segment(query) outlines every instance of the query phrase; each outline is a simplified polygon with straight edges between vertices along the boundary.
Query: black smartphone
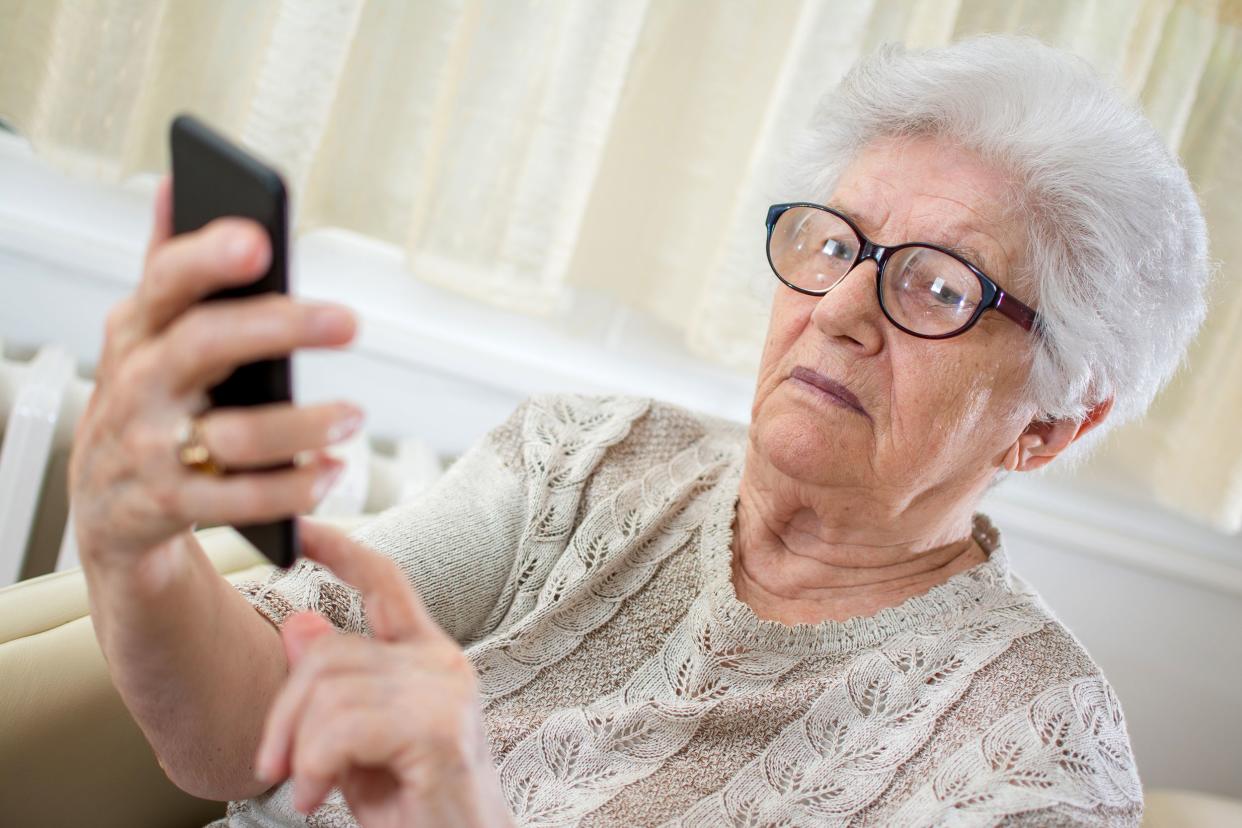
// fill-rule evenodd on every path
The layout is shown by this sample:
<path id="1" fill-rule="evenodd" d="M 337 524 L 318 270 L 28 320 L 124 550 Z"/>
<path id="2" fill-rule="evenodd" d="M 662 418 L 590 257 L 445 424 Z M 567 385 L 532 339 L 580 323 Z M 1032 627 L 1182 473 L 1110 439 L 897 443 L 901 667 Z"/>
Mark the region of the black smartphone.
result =
<path id="1" fill-rule="evenodd" d="M 252 296 L 272 291 L 288 293 L 288 263 L 287 193 L 280 173 L 192 115 L 180 114 L 171 123 L 170 134 L 173 186 L 173 234 L 191 232 L 222 216 L 237 216 L 252 219 L 263 226 L 269 236 L 272 254 L 268 271 L 251 284 L 219 290 L 205 297 L 202 301 Z M 291 360 L 288 356 L 245 364 L 208 391 L 212 407 L 251 406 L 292 401 Z M 277 566 L 290 567 L 300 551 L 295 520 L 292 516 L 274 522 L 236 526 L 236 530 Z M 271 470 L 292 468 L 292 462 L 273 466 Z M 228 330 L 221 330 L 220 336 L 229 336 Z"/>

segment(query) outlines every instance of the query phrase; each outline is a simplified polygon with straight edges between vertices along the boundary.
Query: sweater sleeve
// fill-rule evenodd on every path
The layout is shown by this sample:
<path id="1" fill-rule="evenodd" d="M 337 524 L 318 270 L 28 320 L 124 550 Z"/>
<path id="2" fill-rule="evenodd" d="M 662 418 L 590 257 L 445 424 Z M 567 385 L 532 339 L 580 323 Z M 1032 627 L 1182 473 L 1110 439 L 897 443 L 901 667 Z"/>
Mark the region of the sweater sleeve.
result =
<path id="1" fill-rule="evenodd" d="M 1097 806 L 1090 809 L 1062 803 L 1006 816 L 997 824 L 998 828 L 1067 828 L 1071 826 L 1078 828 L 1139 828 L 1142 822 L 1143 804 L 1139 802 L 1123 807 Z"/>
<path id="2" fill-rule="evenodd" d="M 350 532 L 350 537 L 394 560 L 439 624 L 460 643 L 472 639 L 493 608 L 512 569 L 526 519 L 529 491 L 521 460 L 521 426 L 529 401 L 518 406 L 511 415 L 472 446 L 427 490 L 410 502 L 394 505 Z M 264 581 L 241 581 L 235 587 L 269 621 L 279 627 L 293 611 L 316 610 L 341 631 L 371 635 L 360 593 L 320 564 L 303 558 L 286 570 L 276 570 Z"/>

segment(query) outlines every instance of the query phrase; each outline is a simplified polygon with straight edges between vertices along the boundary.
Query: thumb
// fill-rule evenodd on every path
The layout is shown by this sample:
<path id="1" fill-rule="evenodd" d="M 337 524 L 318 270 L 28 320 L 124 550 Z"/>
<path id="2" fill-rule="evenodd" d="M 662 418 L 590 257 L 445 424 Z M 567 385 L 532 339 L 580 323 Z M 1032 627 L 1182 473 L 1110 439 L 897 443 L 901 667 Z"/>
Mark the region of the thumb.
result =
<path id="1" fill-rule="evenodd" d="M 285 620 L 280 629 L 288 664 L 291 669 L 300 659 L 310 644 L 316 639 L 324 635 L 335 633 L 335 628 L 322 616 L 310 611 L 297 612 Z"/>

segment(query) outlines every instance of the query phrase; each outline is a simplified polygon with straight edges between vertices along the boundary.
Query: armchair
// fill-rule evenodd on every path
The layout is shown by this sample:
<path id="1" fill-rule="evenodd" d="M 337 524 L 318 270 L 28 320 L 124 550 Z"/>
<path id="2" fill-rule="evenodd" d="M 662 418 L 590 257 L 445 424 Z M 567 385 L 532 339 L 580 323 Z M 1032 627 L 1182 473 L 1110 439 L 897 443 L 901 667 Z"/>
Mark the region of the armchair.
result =
<path id="1" fill-rule="evenodd" d="M 85 580 L 80 568 L 38 577 L 0 589 L 0 824 L 18 826 L 200 826 L 224 814 L 224 803 L 201 800 L 184 793 L 166 778 L 147 742 L 114 689 L 91 625 Z M 230 527 L 214 527 L 197 531 L 197 537 L 218 571 L 231 581 L 263 577 L 273 567 Z M 359 515 L 329 521 L 346 529 L 363 522 L 371 516 Z"/>

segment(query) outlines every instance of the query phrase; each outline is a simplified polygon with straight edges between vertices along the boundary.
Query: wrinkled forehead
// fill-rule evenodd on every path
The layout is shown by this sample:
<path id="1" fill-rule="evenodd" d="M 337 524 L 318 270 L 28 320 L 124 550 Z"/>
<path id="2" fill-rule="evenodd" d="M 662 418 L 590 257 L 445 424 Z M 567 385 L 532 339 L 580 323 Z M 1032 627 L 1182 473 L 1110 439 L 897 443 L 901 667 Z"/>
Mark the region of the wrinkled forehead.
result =
<path id="1" fill-rule="evenodd" d="M 882 139 L 866 146 L 842 172 L 827 203 L 854 217 L 863 232 L 879 244 L 890 245 L 916 241 L 933 243 L 961 253 L 994 278 L 1003 278 L 1011 272 L 1025 250 L 1026 236 L 1013 185 L 997 169 L 966 149 L 928 138 Z"/>

